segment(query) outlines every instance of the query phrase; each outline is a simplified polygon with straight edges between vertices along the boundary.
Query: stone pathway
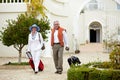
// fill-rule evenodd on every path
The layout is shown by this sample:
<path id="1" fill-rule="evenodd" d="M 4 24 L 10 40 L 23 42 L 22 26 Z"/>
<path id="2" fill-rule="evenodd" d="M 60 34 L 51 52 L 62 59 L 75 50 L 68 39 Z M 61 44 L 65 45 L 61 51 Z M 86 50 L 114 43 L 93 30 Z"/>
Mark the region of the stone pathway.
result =
<path id="1" fill-rule="evenodd" d="M 4 64 L 10 62 L 17 62 L 17 58 L 0 58 L 0 80 L 67 80 L 67 71 L 69 68 L 69 66 L 67 62 L 68 57 L 71 57 L 69 56 L 74 55 L 69 53 L 64 53 L 64 64 L 63 62 L 64 69 L 63 74 L 59 75 L 54 73 L 55 71 L 55 70 L 52 57 L 51 58 L 49 57 L 50 58 L 44 57 L 42 57 L 42 61 L 44 62 L 45 68 L 43 72 L 39 72 L 38 74 L 34 74 L 33 70 L 29 67 L 31 66 L 27 66 L 23 68 L 15 68 L 15 70 L 13 66 L 13 68 L 5 68 L 1 66 Z M 90 62 L 101 61 L 109 61 L 109 54 L 107 53 L 102 53 L 102 51 L 91 51 L 85 52 L 85 48 L 84 46 L 79 47 L 81 48 L 81 53 L 79 54 L 73 54 L 78 57 L 79 57 L 79 58 L 82 63 L 82 64 Z M 28 59 L 26 58 L 22 58 L 22 61 L 28 61 Z M 87 47 L 86 49 L 87 50 L 87 48 L 91 48 L 89 47 Z M 90 49 L 88 49 L 88 50 L 92 50 Z M 93 46 L 92 48 L 94 49 Z"/>

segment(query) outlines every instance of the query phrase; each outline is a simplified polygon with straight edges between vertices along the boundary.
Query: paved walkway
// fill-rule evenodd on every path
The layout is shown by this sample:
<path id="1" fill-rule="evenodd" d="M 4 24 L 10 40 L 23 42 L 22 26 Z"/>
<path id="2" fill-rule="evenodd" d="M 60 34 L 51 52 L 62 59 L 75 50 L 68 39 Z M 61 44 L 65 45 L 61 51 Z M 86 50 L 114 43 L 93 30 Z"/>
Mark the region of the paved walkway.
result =
<path id="1" fill-rule="evenodd" d="M 74 54 L 66 53 L 64 53 L 64 61 L 63 66 L 64 64 L 64 69 L 63 74 L 59 75 L 54 73 L 55 71 L 54 65 L 53 63 L 53 59 L 51 58 L 46 58 L 42 57 L 42 61 L 44 62 L 45 68 L 43 72 L 39 72 L 38 74 L 34 74 L 33 70 L 29 67 L 31 66 L 24 67 L 26 68 L 19 69 L 16 67 L 15 69 L 11 68 L 0 68 L 0 80 L 67 80 L 67 71 L 69 68 L 69 66 L 67 62 L 68 57 L 69 57 Z M 99 50 L 99 51 L 94 50 L 92 51 L 88 51 L 86 52 L 84 48 L 86 47 L 82 46 L 80 47 L 81 49 L 81 53 L 79 54 L 75 54 L 73 55 L 78 56 L 80 60 L 83 63 L 81 64 L 85 63 L 99 61 L 108 61 L 109 59 L 109 54 L 107 53 L 103 53 L 103 52 Z M 17 60 L 17 58 L 0 58 L 0 65 L 7 63 L 10 61 L 11 62 L 16 62 Z M 28 59 L 27 58 L 23 58 L 22 61 L 28 61 Z M 87 48 L 91 48 L 89 47 L 86 48 L 87 51 Z M 94 49 L 93 46 L 92 48 Z"/>

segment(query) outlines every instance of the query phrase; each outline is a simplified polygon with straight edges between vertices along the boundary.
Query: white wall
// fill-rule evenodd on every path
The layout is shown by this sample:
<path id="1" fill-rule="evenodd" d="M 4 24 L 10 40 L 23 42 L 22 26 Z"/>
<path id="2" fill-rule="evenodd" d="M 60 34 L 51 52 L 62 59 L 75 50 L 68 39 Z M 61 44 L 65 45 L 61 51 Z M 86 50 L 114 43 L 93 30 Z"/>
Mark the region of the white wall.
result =
<path id="1" fill-rule="evenodd" d="M 9 4 L 5 3 L 0 3 L 0 30 L 2 30 L 2 27 L 7 27 L 7 23 L 6 20 L 11 19 L 15 20 L 18 15 L 22 13 L 26 12 L 27 8 L 27 7 L 25 3 L 7 3 Z M 11 57 L 9 56 L 17 57 L 18 55 L 18 51 L 14 48 L 12 47 L 14 46 L 8 47 L 3 45 L 1 41 L 0 42 L 0 57 Z M 26 48 L 24 48 L 23 51 L 23 56 L 25 56 L 25 53 L 24 55 L 25 51 Z M 11 35 L 10 35 L 11 37 L 13 36 Z"/>
<path id="2" fill-rule="evenodd" d="M 77 8 L 79 10 L 79 12 L 75 14 L 77 15 L 74 17 L 74 21 L 72 22 L 76 22 L 72 25 L 76 28 L 74 31 L 78 39 L 79 36 L 78 42 L 79 40 L 82 45 L 83 42 L 84 44 L 87 39 L 89 42 L 89 24 L 94 21 L 97 21 L 101 23 L 102 27 L 102 39 L 103 41 L 105 37 L 104 33 L 107 31 L 105 29 L 107 28 L 109 32 L 110 30 L 111 35 L 115 30 L 118 30 L 116 29 L 119 25 L 118 24 L 119 20 L 120 10 L 119 12 L 116 8 L 116 3 L 112 0 L 101 0 L 100 3 L 102 3 L 103 7 L 102 10 L 96 10 L 94 11 L 86 10 L 84 14 L 80 15 L 80 13 L 81 7 L 82 6 L 78 6 L 76 3 L 77 6 L 75 9 Z M 85 0 L 89 2 L 91 0 Z M 88 4 L 86 3 L 85 3 L 84 6 Z M 81 1 L 77 2 L 80 3 L 80 2 Z M 77 7 L 79 7 L 80 9 L 79 9 Z M 80 19 L 77 18 L 79 17 Z M 75 10 L 74 11 L 75 13 Z M 82 33 L 84 34 L 81 34 Z"/>
<path id="3" fill-rule="evenodd" d="M 78 44 L 85 44 L 87 39 L 88 41 L 89 39 L 89 24 L 94 21 L 97 21 L 101 23 L 102 27 L 102 39 L 106 38 L 105 37 L 104 32 L 105 34 L 107 28 L 110 32 L 118 26 L 120 26 L 120 11 L 116 11 L 116 3 L 112 0 L 99 0 L 101 4 L 102 2 L 103 4 L 103 10 L 99 11 L 85 11 L 85 13 L 80 15 L 81 10 L 82 10 L 89 1 L 92 1 L 90 0 L 45 0 L 45 2 L 44 4 L 48 10 L 47 15 L 48 13 L 48 17 L 50 20 L 51 27 L 53 26 L 52 24 L 54 20 L 59 20 L 62 27 L 65 27 L 63 28 L 67 29 L 68 36 L 70 49 L 72 51 L 74 51 L 75 45 L 75 41 L 77 38 Z M 7 24 L 6 25 L 6 20 L 11 19 L 17 19 L 15 18 L 19 15 L 17 14 L 24 13 L 27 9 L 25 3 L 18 3 L 12 4 L 14 3 L 8 3 L 10 4 L 4 3 L 6 4 L 0 4 L 0 26 L 0 30 L 2 29 L 1 27 L 5 27 Z M 0 44 L 0 56 L 19 56 L 16 53 L 18 52 L 13 48 L 11 47 L 9 48 L 5 46 L 1 43 Z M 25 49 L 24 48 L 23 53 L 25 53 Z"/>

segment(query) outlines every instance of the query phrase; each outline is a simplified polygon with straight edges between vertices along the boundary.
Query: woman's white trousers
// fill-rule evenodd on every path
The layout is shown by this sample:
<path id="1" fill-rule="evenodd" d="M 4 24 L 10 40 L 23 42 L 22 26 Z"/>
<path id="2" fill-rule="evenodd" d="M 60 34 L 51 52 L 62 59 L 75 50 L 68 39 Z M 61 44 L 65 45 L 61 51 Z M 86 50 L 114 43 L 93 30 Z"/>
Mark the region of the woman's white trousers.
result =
<path id="1" fill-rule="evenodd" d="M 35 72 L 38 72 L 40 70 L 38 68 L 40 60 L 40 56 L 41 50 L 37 50 L 35 51 L 31 51 L 32 56 L 35 69 Z"/>

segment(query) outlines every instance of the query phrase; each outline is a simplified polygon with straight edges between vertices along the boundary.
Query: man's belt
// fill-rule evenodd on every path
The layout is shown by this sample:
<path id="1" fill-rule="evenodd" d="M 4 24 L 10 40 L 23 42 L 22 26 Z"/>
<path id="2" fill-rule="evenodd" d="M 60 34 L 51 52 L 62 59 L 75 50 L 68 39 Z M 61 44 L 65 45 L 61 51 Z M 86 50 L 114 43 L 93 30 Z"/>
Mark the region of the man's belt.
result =
<path id="1" fill-rule="evenodd" d="M 56 44 L 61 44 L 59 43 L 53 43 Z"/>

